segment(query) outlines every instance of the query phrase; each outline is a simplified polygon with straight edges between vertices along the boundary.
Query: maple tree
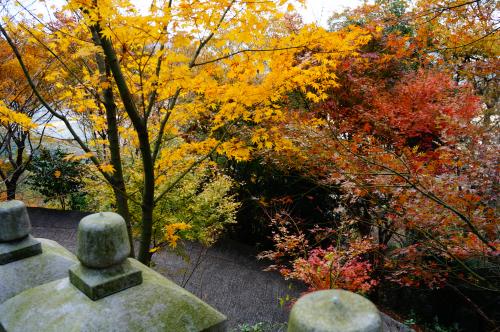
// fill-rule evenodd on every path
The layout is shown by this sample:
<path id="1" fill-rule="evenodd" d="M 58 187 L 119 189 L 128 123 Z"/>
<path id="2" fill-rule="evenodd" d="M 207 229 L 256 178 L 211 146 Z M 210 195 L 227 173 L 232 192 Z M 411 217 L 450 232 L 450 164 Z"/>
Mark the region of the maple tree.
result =
<path id="1" fill-rule="evenodd" d="M 212 244 L 224 226 L 234 222 L 238 205 L 230 191 L 235 182 L 221 173 L 225 171 L 239 181 L 241 192 L 257 182 L 271 187 L 281 182 L 257 177 L 299 177 L 304 180 L 248 196 L 270 217 L 275 249 L 261 254 L 276 261 L 275 267 L 286 277 L 302 280 L 313 289 L 339 287 L 368 294 L 389 283 L 406 287 L 453 288 L 460 294 L 464 286 L 498 292 L 498 217 L 495 209 L 498 186 L 498 116 L 498 82 L 495 70 L 498 65 L 496 3 L 492 1 L 440 0 L 379 0 L 333 16 L 328 31 L 312 24 L 303 24 L 292 8 L 293 1 L 153 1 L 146 11 L 120 0 L 72 0 L 53 16 L 37 16 L 19 1 L 19 8 L 30 20 L 6 19 L 0 31 L 21 66 L 14 70 L 26 77 L 39 105 L 64 123 L 84 153 L 68 159 L 91 159 L 95 176 L 87 182 L 101 207 L 115 207 L 128 223 L 131 246 L 134 234 L 140 236 L 139 260 L 148 264 L 153 253 L 166 246 L 176 247 L 181 237 Z M 17 36 L 20 32 L 52 62 L 43 79 L 52 94 L 50 100 L 39 87 L 30 56 Z M 313 207 L 299 212 L 290 207 L 297 198 L 283 192 L 288 190 Z M 322 191 L 322 202 L 309 193 L 319 187 Z M 480 315 L 492 325 L 487 316 L 476 306 Z M 13 118 L 12 110 L 3 112 Z M 322 214 L 321 221 L 311 220 Z"/>
<path id="2" fill-rule="evenodd" d="M 332 16 L 330 22 L 331 28 L 336 28 L 349 24 L 358 24 L 371 31 L 381 39 L 388 40 L 384 45 L 387 51 L 393 50 L 392 55 L 385 52 L 381 60 L 386 61 L 387 66 L 391 63 L 390 59 L 395 55 L 404 66 L 428 64 L 449 71 L 456 82 L 466 81 L 474 87 L 476 93 L 480 95 L 485 106 L 483 118 L 486 124 L 490 124 L 497 113 L 498 105 L 498 78 L 495 71 L 498 66 L 498 45 L 497 41 L 498 21 L 496 14 L 498 10 L 498 2 L 486 0 L 422 0 L 414 2 L 403 0 L 378 0 L 371 4 L 365 4 Z"/>
<path id="3" fill-rule="evenodd" d="M 0 176 L 6 188 L 6 198 L 10 200 L 16 198 L 17 187 L 21 178 L 30 164 L 34 154 L 39 148 L 44 135 L 47 124 L 50 120 L 50 116 L 47 116 L 47 112 L 43 112 L 40 102 L 36 98 L 27 83 L 23 74 L 10 50 L 9 45 L 1 39 L 0 47 L 0 150 L 4 160 L 0 161 Z M 51 61 L 42 56 L 40 48 L 24 40 L 21 46 L 26 56 L 27 65 L 33 73 L 36 83 L 45 94 L 50 89 L 50 85 L 45 85 L 44 78 L 44 71 L 50 67 Z M 24 36 L 18 31 L 18 39 L 22 41 Z"/>
<path id="4" fill-rule="evenodd" d="M 493 320 L 462 290 L 480 289 L 493 294 L 498 291 L 498 216 L 495 210 L 498 178 L 498 165 L 497 125 L 491 116 L 491 96 L 476 86 L 477 72 L 458 77 L 453 64 L 443 61 L 447 53 L 428 52 L 441 44 L 423 45 L 424 35 L 406 15 L 422 14 L 421 7 L 408 14 L 402 1 L 378 1 L 373 5 L 365 5 L 351 12 L 346 17 L 336 16 L 332 22 L 334 29 L 347 29 L 355 23 L 369 30 L 373 38 L 361 48 L 359 57 L 346 57 L 335 70 L 340 87 L 333 89 L 326 101 L 311 103 L 299 92 L 288 97 L 289 122 L 281 127 L 300 152 L 283 153 L 263 152 L 262 157 L 268 164 L 290 173 L 297 172 L 331 193 L 331 207 L 322 219 L 316 220 L 292 213 L 294 200 L 288 196 L 271 202 L 263 200 L 262 208 L 268 210 L 273 232 L 274 249 L 263 253 L 262 257 L 274 259 L 275 267 L 286 277 L 305 281 L 313 289 L 341 287 L 361 292 L 374 291 L 378 286 L 393 283 L 406 287 L 451 288 L 466 301 L 489 326 L 494 326 Z M 491 47 L 492 37 L 488 36 L 480 40 L 484 47 Z M 351 246 L 365 242 L 364 251 L 354 252 Z M 491 57 L 487 62 L 493 67 L 496 60 Z M 489 71 L 490 76 L 492 83 L 496 77 Z M 491 121 L 482 121 L 486 115 Z M 455 9 L 446 7 L 443 12 Z"/>
<path id="5" fill-rule="evenodd" d="M 37 29 L 26 27 L 58 62 L 60 66 L 47 77 L 60 88 L 59 97 L 65 109 L 41 102 L 52 114 L 63 121 L 106 181 L 114 187 L 116 196 L 131 201 L 123 177 L 123 156 L 137 157 L 141 160 L 142 178 L 140 201 L 132 200 L 142 210 L 139 257 L 142 262 L 149 263 L 155 205 L 193 169 L 207 165 L 210 154 L 220 153 L 236 160 L 248 159 L 254 149 L 266 146 L 278 150 L 291 148 L 291 144 L 276 128 L 267 133 L 260 123 L 280 123 L 285 116 L 278 100 L 290 91 L 299 89 L 311 100 L 317 102 L 327 97 L 326 91 L 336 85 L 334 69 L 340 59 L 355 51 L 369 39 L 364 30 L 353 27 L 350 31 L 330 32 L 313 25 L 306 26 L 299 31 L 291 33 L 283 22 L 283 10 L 292 9 L 289 1 L 248 2 L 231 0 L 215 2 L 209 1 L 181 1 L 153 2 L 147 13 L 141 13 L 127 1 L 70 1 L 58 16 L 59 22 L 44 22 L 38 18 Z M 106 133 L 86 141 L 78 136 L 68 119 L 68 108 L 72 116 L 89 118 L 93 131 Z M 23 64 L 23 56 L 9 39 L 7 29 L 1 28 L 2 34 L 16 53 L 19 62 Z M 176 149 L 162 149 L 172 137 L 182 137 L 182 141 Z M 244 127 L 248 128 L 248 137 L 234 136 Z M 94 147 L 103 148 L 110 153 L 99 153 Z M 30 77 L 30 71 L 24 66 L 26 77 Z M 126 216 L 126 206 L 118 211 Z M 36 86 L 31 82 L 36 95 Z"/>
<path id="6" fill-rule="evenodd" d="M 424 48 L 438 51 L 442 60 L 439 65 L 449 68 L 452 72 L 456 81 L 466 80 L 472 84 L 477 92 L 481 95 L 486 107 L 485 121 L 490 121 L 490 117 L 495 115 L 495 109 L 498 105 L 498 79 L 495 74 L 498 63 L 498 20 L 497 13 L 500 5 L 494 1 L 483 0 L 465 1 L 422 0 L 418 2 L 416 12 L 423 13 L 415 18 L 415 25 L 420 27 L 417 38 L 422 41 Z"/>
<path id="7" fill-rule="evenodd" d="M 234 223 L 236 210 L 251 200 L 271 222 L 273 249 L 260 254 L 275 261 L 273 267 L 286 277 L 304 281 L 311 290 L 337 287 L 370 295 L 389 285 L 429 289 L 450 288 L 470 304 L 489 326 L 495 326 L 488 314 L 468 296 L 470 288 L 492 294 L 498 293 L 498 132 L 497 23 L 498 3 L 488 0 L 377 0 L 332 16 L 329 31 L 312 24 L 304 24 L 293 8 L 295 1 L 191 0 L 152 1 L 148 8 L 139 9 L 126 0 L 71 0 L 54 14 L 37 16 L 21 1 L 15 1 L 22 18 L 7 14 L 0 28 L 1 58 L 8 58 L 0 75 L 0 121 L 25 136 L 33 126 L 33 113 L 13 109 L 7 99 L 12 78 L 30 105 L 63 122 L 84 153 L 67 157 L 68 163 L 89 158 L 94 175 L 85 181 L 96 209 L 114 208 L 126 219 L 132 248 L 135 236 L 140 238 L 139 259 L 147 264 L 155 252 L 167 246 L 176 250 L 181 238 L 212 244 L 226 225 Z M 246 196 L 235 202 L 234 183 Z M 252 212 L 251 217 L 252 227 L 259 222 Z"/>

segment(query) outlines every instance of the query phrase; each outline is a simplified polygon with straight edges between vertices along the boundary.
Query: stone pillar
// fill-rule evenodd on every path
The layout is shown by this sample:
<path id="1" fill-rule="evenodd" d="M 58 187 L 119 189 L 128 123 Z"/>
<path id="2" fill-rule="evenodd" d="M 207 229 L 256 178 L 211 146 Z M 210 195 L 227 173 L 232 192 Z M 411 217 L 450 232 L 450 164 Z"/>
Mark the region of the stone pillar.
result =
<path id="1" fill-rule="evenodd" d="M 382 332 L 382 323 L 380 315 L 375 305 L 367 299 L 357 294 L 342 290 L 323 290 L 307 294 L 302 297 L 296 302 L 291 311 L 288 326 L 288 332 Z"/>
<path id="2" fill-rule="evenodd" d="M 69 269 L 69 278 L 72 284 L 94 301 L 142 283 L 142 275 L 141 271 L 132 266 L 128 258 L 131 249 L 128 240 L 128 235 L 125 221 L 120 215 L 110 212 L 101 212 L 84 217 L 80 222 L 77 233 L 77 257 L 81 263 Z"/>
<path id="3" fill-rule="evenodd" d="M 17 200 L 8 201 L 0 203 L 0 265 L 2 265 L 32 256 L 42 253 L 41 243 L 30 235 L 31 225 L 25 204 Z"/>

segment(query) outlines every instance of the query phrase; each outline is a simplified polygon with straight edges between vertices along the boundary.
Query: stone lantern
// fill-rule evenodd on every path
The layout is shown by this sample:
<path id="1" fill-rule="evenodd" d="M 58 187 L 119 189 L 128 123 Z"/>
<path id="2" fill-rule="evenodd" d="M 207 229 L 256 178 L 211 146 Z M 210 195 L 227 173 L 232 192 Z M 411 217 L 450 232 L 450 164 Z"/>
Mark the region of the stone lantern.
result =
<path id="1" fill-rule="evenodd" d="M 134 259 L 128 258 L 130 251 L 125 223 L 122 217 L 115 213 L 105 212 L 91 215 L 81 219 L 78 230 L 77 256 L 80 262 L 69 270 L 69 276 L 25 291 L 0 305 L 0 329 L 10 332 L 25 331 L 146 331 L 150 332 L 159 331 L 183 332 L 188 331 L 225 331 L 225 316 L 184 289 Z"/>
<path id="2" fill-rule="evenodd" d="M 310 293 L 300 298 L 294 305 L 291 311 L 289 319 L 287 332 L 383 332 L 382 320 L 379 312 L 374 304 L 362 296 L 348 291 L 336 289 L 323 290 Z"/>
<path id="3" fill-rule="evenodd" d="M 77 263 L 76 257 L 62 246 L 53 241 L 40 238 L 34 238 L 30 235 L 31 225 L 25 204 L 21 201 L 11 200 L 0 204 L 0 303 L 1 303 L 27 289 L 62 278 L 66 275 L 69 267 Z"/>

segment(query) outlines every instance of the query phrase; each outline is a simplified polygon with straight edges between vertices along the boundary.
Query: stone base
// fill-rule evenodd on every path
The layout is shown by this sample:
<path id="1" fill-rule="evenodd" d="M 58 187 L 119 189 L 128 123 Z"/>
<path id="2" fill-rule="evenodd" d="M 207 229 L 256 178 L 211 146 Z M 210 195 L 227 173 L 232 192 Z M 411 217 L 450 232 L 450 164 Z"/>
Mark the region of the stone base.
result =
<path id="1" fill-rule="evenodd" d="M 138 285 L 142 283 L 142 272 L 131 265 L 128 259 L 125 262 L 113 267 L 102 269 L 87 268 L 81 264 L 74 266 L 69 269 L 69 278 L 71 283 L 77 288 L 91 299 L 95 301 L 128 288 Z"/>
<path id="2" fill-rule="evenodd" d="M 0 243 L 0 265 L 2 265 L 19 260 L 36 255 L 42 253 L 41 243 L 30 235 L 20 240 Z"/>
<path id="3" fill-rule="evenodd" d="M 175 332 L 220 332 L 225 331 L 223 322 L 227 320 L 225 316 L 184 289 L 132 258 L 127 259 L 131 266 L 141 271 L 143 280 L 141 284 L 103 298 L 98 301 L 92 301 L 70 282 L 68 278 L 61 279 L 32 288 L 17 295 L 0 304 L 0 322 L 5 330 L 10 332 L 75 331 L 108 331 L 131 332 L 143 331 L 152 332 L 162 332 L 166 331 Z"/>

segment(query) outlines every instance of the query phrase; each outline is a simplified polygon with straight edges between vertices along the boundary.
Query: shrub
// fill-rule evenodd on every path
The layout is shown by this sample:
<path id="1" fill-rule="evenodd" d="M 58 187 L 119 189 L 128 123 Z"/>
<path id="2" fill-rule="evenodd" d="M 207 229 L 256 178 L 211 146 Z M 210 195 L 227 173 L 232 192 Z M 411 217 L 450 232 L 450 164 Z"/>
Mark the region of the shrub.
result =
<path id="1" fill-rule="evenodd" d="M 86 194 L 82 190 L 84 185 L 83 180 L 85 170 L 84 166 L 80 161 L 70 160 L 68 153 L 59 148 L 55 150 L 42 149 L 39 153 L 34 156 L 29 169 L 30 175 L 27 179 L 27 183 L 31 189 L 39 193 L 44 196 L 44 202 L 47 203 L 53 201 L 57 202 L 62 210 L 69 208 L 75 210 L 81 210 L 87 208 L 86 199 Z"/>

